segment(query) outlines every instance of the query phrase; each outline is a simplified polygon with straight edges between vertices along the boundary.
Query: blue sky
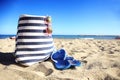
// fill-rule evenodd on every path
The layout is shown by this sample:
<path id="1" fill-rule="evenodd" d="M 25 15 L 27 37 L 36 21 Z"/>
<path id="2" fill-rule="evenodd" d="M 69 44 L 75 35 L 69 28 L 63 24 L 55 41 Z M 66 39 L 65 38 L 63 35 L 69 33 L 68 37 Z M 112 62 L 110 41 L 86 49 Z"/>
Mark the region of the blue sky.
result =
<path id="1" fill-rule="evenodd" d="M 50 15 L 52 18 L 52 22 L 53 34 L 65 34 L 65 35 L 69 34 L 69 35 L 73 34 L 75 35 L 84 34 L 109 35 L 120 35 L 120 0 L 0 0 L 0 18 L 1 16 L 0 23 L 0 34 L 16 34 L 17 30 L 18 20 L 20 15 L 23 14 L 39 15 L 43 16 L 46 15 Z"/>

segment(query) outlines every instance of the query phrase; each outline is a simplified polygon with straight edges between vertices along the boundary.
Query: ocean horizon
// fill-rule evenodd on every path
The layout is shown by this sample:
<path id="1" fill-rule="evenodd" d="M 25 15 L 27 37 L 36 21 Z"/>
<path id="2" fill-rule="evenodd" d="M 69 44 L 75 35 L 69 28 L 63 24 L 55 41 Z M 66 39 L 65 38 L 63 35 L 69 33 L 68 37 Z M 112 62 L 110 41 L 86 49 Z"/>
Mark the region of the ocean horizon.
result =
<path id="1" fill-rule="evenodd" d="M 52 34 L 53 38 L 64 39 L 114 39 L 118 36 L 120 35 L 53 35 Z M 16 36 L 15 34 L 0 34 L 0 39 L 3 39 L 11 37 Z"/>

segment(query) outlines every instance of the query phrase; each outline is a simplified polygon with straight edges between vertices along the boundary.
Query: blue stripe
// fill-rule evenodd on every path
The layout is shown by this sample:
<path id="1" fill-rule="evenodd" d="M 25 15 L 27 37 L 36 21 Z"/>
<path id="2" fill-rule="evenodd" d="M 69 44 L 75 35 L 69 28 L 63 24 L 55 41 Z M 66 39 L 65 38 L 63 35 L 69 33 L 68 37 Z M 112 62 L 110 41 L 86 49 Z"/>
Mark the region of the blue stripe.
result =
<path id="1" fill-rule="evenodd" d="M 43 33 L 45 31 L 43 30 L 35 30 L 26 29 L 22 30 L 18 30 L 18 33 L 27 32 L 34 32 L 32 33 L 36 32 L 40 32 Z"/>
<path id="2" fill-rule="evenodd" d="M 18 61 L 18 63 L 25 63 L 36 62 L 43 60 L 46 60 L 46 58 L 42 59 L 34 59 L 26 60 Z"/>
<path id="3" fill-rule="evenodd" d="M 29 57 L 40 56 L 44 56 L 52 54 L 52 52 L 48 52 L 50 53 L 44 53 L 38 54 L 40 53 L 36 54 L 23 54 L 25 53 L 21 54 L 17 54 L 16 57 L 16 58 L 23 57 Z"/>
<path id="4" fill-rule="evenodd" d="M 17 42 L 17 45 L 42 45 L 45 44 L 43 45 L 48 44 L 52 44 L 54 42 L 50 41 L 48 42 Z"/>
<path id="5" fill-rule="evenodd" d="M 52 38 L 52 36 L 18 36 L 18 39 L 48 39 Z"/>
<path id="6" fill-rule="evenodd" d="M 53 48 L 53 46 L 49 47 L 41 48 L 22 48 L 16 50 L 18 51 L 36 51 L 47 50 Z"/>
<path id="7" fill-rule="evenodd" d="M 20 16 L 19 21 L 22 20 L 45 20 L 45 18 L 41 17 L 31 17 L 25 16 L 27 17 L 21 17 Z"/>
<path id="8" fill-rule="evenodd" d="M 24 24 L 19 24 L 18 27 L 25 26 L 39 26 L 42 27 L 40 26 L 44 27 L 45 26 L 46 28 L 47 24 L 35 23 L 22 23 Z"/>

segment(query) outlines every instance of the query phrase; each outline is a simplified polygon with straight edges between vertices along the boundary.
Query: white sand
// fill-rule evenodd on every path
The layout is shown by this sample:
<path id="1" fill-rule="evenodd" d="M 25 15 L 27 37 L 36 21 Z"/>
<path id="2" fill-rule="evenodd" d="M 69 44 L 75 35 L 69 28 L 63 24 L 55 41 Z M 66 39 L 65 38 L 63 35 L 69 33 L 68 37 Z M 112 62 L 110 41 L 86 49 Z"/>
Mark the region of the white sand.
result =
<path id="1" fill-rule="evenodd" d="M 48 61 L 36 64 L 29 67 L 23 67 L 18 65 L 14 63 L 14 60 L 12 54 L 14 52 L 15 48 L 15 41 L 10 39 L 0 39 L 0 80 L 120 80 L 120 40 L 94 40 L 76 39 L 54 39 L 55 45 L 57 49 L 59 49 L 64 48 L 67 52 L 68 54 L 81 61 L 82 61 L 82 65 L 79 67 L 74 68 L 76 69 L 69 69 L 61 71 L 55 69 L 53 64 L 50 60 Z"/>

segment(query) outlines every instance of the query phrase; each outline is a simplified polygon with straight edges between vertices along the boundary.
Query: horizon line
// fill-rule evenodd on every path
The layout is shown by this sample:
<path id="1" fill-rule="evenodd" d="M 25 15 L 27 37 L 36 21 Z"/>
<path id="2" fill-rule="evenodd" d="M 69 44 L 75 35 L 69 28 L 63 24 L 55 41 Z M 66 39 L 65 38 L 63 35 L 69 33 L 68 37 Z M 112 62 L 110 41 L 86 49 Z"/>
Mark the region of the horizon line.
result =
<path id="1" fill-rule="evenodd" d="M 76 35 L 80 36 L 78 35 L 87 36 L 106 36 L 104 35 L 109 36 L 120 36 L 120 35 L 116 34 L 51 34 L 54 35 Z M 1 35 L 17 35 L 15 34 L 0 34 Z"/>

